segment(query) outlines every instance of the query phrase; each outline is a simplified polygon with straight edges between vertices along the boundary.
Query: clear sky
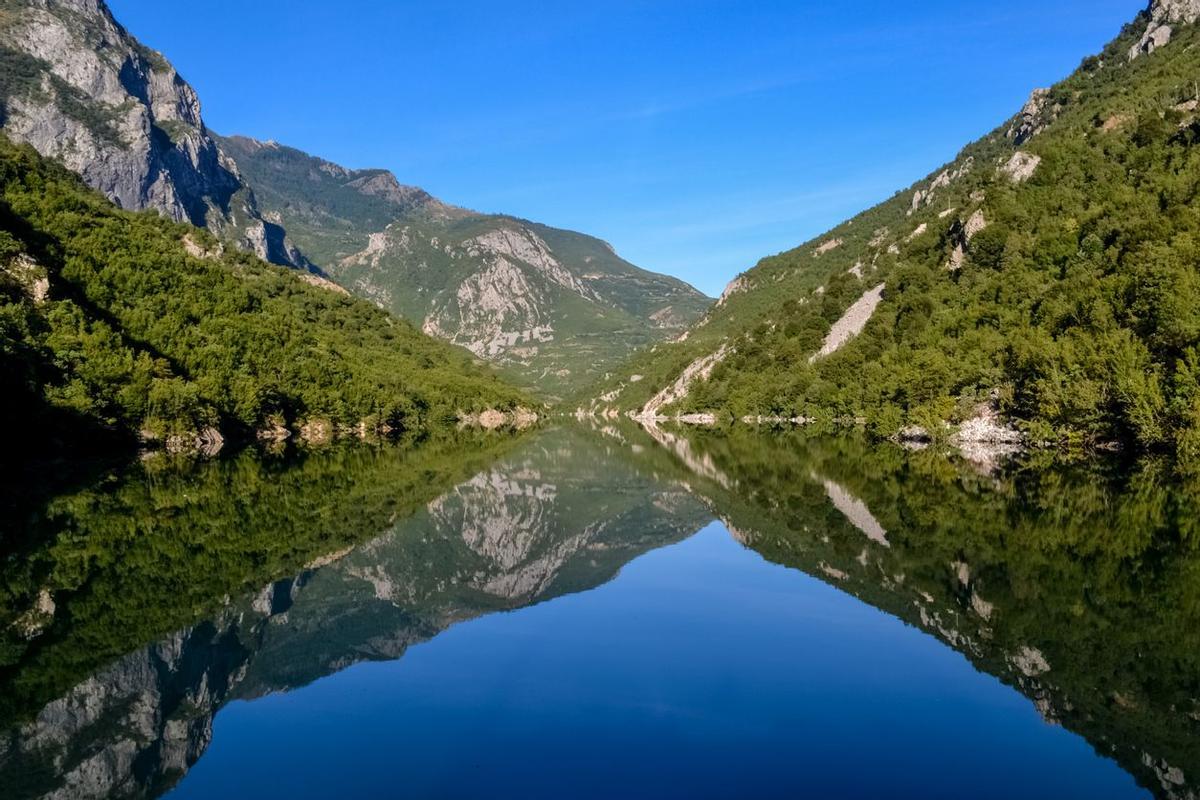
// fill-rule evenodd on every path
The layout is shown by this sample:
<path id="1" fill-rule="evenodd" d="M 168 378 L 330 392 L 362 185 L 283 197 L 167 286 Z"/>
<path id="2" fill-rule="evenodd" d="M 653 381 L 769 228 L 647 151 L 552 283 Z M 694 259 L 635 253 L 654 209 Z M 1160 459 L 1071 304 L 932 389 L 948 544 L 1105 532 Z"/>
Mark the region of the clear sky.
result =
<path id="1" fill-rule="evenodd" d="M 855 3 L 802 0 L 509 0 L 503 3 L 478 0 L 209 0 L 200 4 L 139 0 L 108 0 L 118 19 L 146 44 L 163 51 L 199 93 L 210 128 L 279 141 L 351 167 L 389 167 L 402 182 L 422 186 L 444 200 L 483 211 L 503 212 L 600 236 L 635 264 L 684 278 L 711 295 L 763 256 L 793 247 L 924 176 L 1019 109 L 1031 89 L 1064 77 L 1148 4 L 1143 0 L 861 0 Z"/>

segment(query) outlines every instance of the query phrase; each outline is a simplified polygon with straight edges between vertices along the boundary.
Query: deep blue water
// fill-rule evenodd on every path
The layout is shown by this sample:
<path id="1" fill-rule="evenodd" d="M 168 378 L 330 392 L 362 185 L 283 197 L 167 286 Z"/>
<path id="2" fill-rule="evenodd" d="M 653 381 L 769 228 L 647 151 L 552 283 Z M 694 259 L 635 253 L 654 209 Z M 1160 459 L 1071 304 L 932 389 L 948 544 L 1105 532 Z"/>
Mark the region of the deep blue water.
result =
<path id="1" fill-rule="evenodd" d="M 625 565 L 616 579 L 596 589 L 458 623 L 395 660 L 357 664 L 296 689 L 227 705 L 216 716 L 212 744 L 170 797 L 189 798 L 778 798 L 1043 798 L 1096 800 L 1150 796 L 1113 762 L 1097 755 L 1084 738 L 1043 720 L 1031 701 L 924 632 L 797 570 L 776 566 L 740 544 L 717 522 L 682 542 L 652 551 Z"/>

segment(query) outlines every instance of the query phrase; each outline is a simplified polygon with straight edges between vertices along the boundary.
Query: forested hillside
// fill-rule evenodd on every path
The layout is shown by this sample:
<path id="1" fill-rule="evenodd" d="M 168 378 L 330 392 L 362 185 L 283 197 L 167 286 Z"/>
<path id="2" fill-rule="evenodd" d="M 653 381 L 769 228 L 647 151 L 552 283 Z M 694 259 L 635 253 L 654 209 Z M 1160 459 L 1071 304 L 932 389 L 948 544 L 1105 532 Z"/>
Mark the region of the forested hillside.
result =
<path id="1" fill-rule="evenodd" d="M 421 327 L 424 332 L 459 345 L 499 367 L 505 376 L 553 400 L 594 381 L 643 346 L 677 337 L 709 308 L 712 301 L 679 279 L 643 270 L 622 259 L 607 243 L 587 235 L 498 214 L 483 214 L 443 203 L 420 188 L 400 184 L 392 173 L 376 169 L 352 170 L 276 143 L 231 136 L 219 141 L 260 199 L 264 211 L 281 221 L 305 253 L 342 286 Z"/>
<path id="2" fill-rule="evenodd" d="M 184 443 L 196 437 L 276 435 L 308 425 L 330 432 L 340 426 L 380 432 L 411 430 L 454 420 L 457 412 L 516 406 L 523 398 L 460 351 L 428 338 L 410 326 L 318 277 L 272 266 L 243 251 L 224 248 L 210 233 L 154 214 L 120 211 L 66 169 L 0 136 L 0 393 L 12 441 L 38 445 L 56 437 L 78 447 L 99 436 L 130 439 L 135 436 Z"/>
<path id="3" fill-rule="evenodd" d="M 670 415 L 681 412 L 715 412 L 726 417 L 861 418 L 879 435 L 891 435 L 913 423 L 933 431 L 966 418 L 982 401 L 993 402 L 1036 440 L 1174 451 L 1200 461 L 1200 122 L 1196 77 L 1200 72 L 1200 3 L 1155 3 L 1098 56 L 1086 59 L 1075 74 L 1051 89 L 1035 91 L 1021 113 L 966 149 L 934 175 L 794 251 L 765 259 L 733 283 L 716 308 L 679 342 L 646 351 L 586 396 L 591 411 Z"/>

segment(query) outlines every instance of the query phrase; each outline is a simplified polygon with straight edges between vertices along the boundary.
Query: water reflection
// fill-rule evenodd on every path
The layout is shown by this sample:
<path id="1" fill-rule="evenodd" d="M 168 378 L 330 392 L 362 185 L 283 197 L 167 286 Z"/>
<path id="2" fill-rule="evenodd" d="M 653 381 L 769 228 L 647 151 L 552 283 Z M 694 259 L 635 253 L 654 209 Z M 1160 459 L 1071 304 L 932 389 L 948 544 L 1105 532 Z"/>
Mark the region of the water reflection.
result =
<path id="1" fill-rule="evenodd" d="M 1045 720 L 1081 735 L 1159 797 L 1194 798 L 1189 779 L 1200 771 L 1200 562 L 1195 497 L 1150 463 L 1128 472 L 1044 464 L 984 475 L 938 455 L 792 433 L 713 433 L 608 425 L 593 431 L 570 427 L 523 438 L 433 442 L 413 449 L 347 449 L 276 459 L 247 455 L 186 470 L 140 467 L 55 498 L 27 514 L 3 564 L 0 673 L 0 785 L 13 797 L 155 796 L 178 784 L 212 744 L 214 716 L 224 705 L 300 688 L 361 662 L 392 662 L 459 622 L 602 586 L 636 557 L 690 537 L 716 517 L 737 541 L 773 563 L 804 572 L 926 632 L 1027 697 Z M 705 642 L 695 631 L 675 631 L 677 649 L 608 654 L 609 673 L 645 669 L 703 674 L 704 656 L 685 656 L 682 648 Z M 749 630 L 757 601 L 747 591 L 704 613 Z M 653 618 L 665 600 L 632 602 L 628 613 Z M 761 644 L 788 631 L 783 612 Z M 845 675 L 869 676 L 869 665 L 845 663 Z M 771 697 L 746 705 L 769 718 Z M 741 665 L 741 681 L 754 685 L 753 665 Z M 520 794 L 507 785 L 491 787 L 496 796 Z M 593 675 L 591 685 L 624 692 Z M 997 752 L 997 768 L 1017 754 Z"/>
<path id="2" fill-rule="evenodd" d="M 253 454 L 180 472 L 141 468 L 55 501 L 29 523 L 39 531 L 21 537 L 28 545 L 5 562 L 8 612 L 0 688 L 9 733 L 0 743 L 0 784 L 11 797 L 153 796 L 175 785 L 210 745 L 214 713 L 227 701 L 295 688 L 363 660 L 398 659 L 410 644 L 430 638 L 461 619 L 522 606 L 603 583 L 632 557 L 695 532 L 709 518 L 701 505 L 678 487 L 661 486 L 625 465 L 615 469 L 610 446 L 576 431 L 551 433 L 496 464 L 511 440 L 436 442 L 416 449 L 351 449 L 309 454 L 295 461 L 264 461 Z M 234 601 L 248 587 L 291 572 Z M 147 648 L 134 648 L 178 628 Z"/>
<path id="3" fill-rule="evenodd" d="M 1080 733 L 1161 797 L 1195 798 L 1188 778 L 1200 774 L 1200 503 L 1194 490 L 1174 482 L 1164 465 L 1148 462 L 1123 471 L 1109 465 L 1015 465 L 1000 474 L 983 474 L 944 455 L 869 445 L 852 437 L 808 437 L 803 431 L 764 433 L 738 430 L 727 432 L 688 431 L 688 452 L 678 463 L 693 475 L 692 485 L 740 541 L 772 561 L 814 575 L 931 634 L 1029 697 L 1046 720 Z"/>

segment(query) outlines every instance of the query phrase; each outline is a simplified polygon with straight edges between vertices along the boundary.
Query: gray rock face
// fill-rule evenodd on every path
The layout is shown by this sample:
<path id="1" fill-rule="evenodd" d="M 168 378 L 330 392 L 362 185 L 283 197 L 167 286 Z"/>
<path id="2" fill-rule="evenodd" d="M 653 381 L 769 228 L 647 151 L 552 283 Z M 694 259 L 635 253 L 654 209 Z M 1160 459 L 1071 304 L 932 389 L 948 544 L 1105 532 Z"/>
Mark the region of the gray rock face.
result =
<path id="1" fill-rule="evenodd" d="M 198 96 L 162 55 L 143 46 L 119 25 L 102 0 L 8 0 L 0 14 L 0 49 L 11 73 L 0 84 L 0 123 L 11 139 L 30 144 L 42 154 L 60 161 L 125 210 L 155 209 L 173 220 L 208 227 L 271 262 L 309 269 L 308 261 L 288 243 L 281 227 L 264 219 L 232 160 L 226 156 L 204 126 Z"/>
<path id="2" fill-rule="evenodd" d="M 1192 24 L 1200 20 L 1200 0 L 1152 0 L 1148 13 L 1149 21 L 1147 28 L 1139 42 L 1130 49 L 1129 57 L 1131 61 L 1143 54 L 1148 54 L 1170 42 L 1174 32 L 1173 26 L 1184 24 Z"/>
<path id="3" fill-rule="evenodd" d="M 1023 144 L 1038 134 L 1058 116 L 1059 107 L 1049 105 L 1050 89 L 1039 88 L 1034 90 L 1021 112 L 1017 120 L 1007 133 L 1008 137 L 1018 146 Z"/>
<path id="4" fill-rule="evenodd" d="M 1162 22 L 1191 24 L 1200 19 L 1200 0 L 1153 0 L 1150 9 L 1150 15 L 1152 19 Z"/>

